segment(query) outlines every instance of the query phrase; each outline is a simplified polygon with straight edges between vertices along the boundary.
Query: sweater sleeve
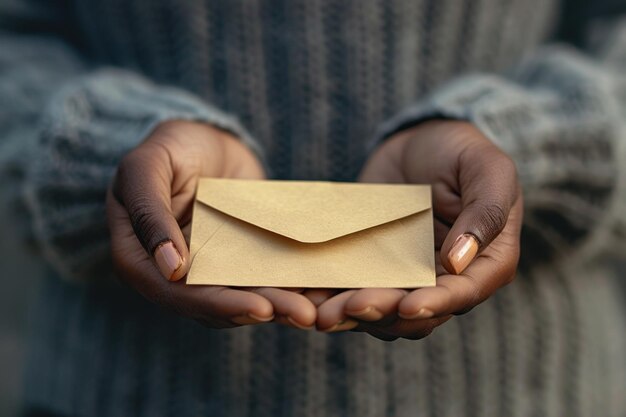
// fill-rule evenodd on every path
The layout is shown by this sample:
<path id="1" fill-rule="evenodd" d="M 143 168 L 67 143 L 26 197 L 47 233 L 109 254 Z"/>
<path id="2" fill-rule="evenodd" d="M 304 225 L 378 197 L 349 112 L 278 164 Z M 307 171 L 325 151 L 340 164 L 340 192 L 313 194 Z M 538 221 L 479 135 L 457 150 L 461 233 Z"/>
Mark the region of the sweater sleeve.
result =
<path id="1" fill-rule="evenodd" d="M 589 260 L 597 255 L 615 255 L 622 259 L 626 254 L 626 110 L 626 17 L 610 22 L 603 22 L 593 37 L 594 41 L 586 53 L 567 44 L 548 45 L 539 50 L 511 72 L 502 76 L 479 74 L 468 75 L 452 81 L 419 103 L 407 109 L 383 125 L 377 137 L 384 138 L 397 131 L 430 118 L 450 118 L 470 121 L 516 161 L 525 199 L 525 220 L 522 240 L 523 266 L 534 265 L 538 262 L 557 262 L 563 258 Z"/>
<path id="2" fill-rule="evenodd" d="M 259 153 L 256 145 L 236 120 L 190 94 L 179 89 L 155 84 L 137 74 L 116 68 L 92 68 L 66 43 L 49 35 L 21 34 L 14 32 L 0 32 L 0 181 L 4 201 L 13 207 L 12 211 L 26 233 L 15 238 L 16 242 L 30 241 L 61 276 L 76 281 L 88 281 L 111 272 L 108 235 L 104 207 L 106 189 L 121 157 L 143 140 L 157 124 L 169 119 L 183 119 L 207 122 L 232 132 Z"/>

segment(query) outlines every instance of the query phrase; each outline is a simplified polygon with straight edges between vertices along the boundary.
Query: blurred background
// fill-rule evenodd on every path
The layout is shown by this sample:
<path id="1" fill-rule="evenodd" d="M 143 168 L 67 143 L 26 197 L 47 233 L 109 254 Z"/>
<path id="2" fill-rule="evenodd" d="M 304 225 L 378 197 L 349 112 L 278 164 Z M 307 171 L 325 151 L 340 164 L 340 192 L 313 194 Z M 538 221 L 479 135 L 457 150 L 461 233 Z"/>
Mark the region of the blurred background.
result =
<path id="1" fill-rule="evenodd" d="M 22 388 L 22 373 L 26 350 L 26 343 L 28 316 L 28 310 L 35 295 L 38 282 L 37 278 L 40 274 L 35 263 L 28 260 L 28 253 L 23 250 L 23 246 L 17 247 L 13 245 L 11 237 L 18 235 L 12 222 L 3 221 L 3 236 L 0 240 L 0 268 L 2 279 L 2 290 L 0 290 L 0 372 L 2 376 L 0 380 L 0 417 L 17 415 Z M 6 204 L 0 204 L 0 219 L 8 219 Z"/>

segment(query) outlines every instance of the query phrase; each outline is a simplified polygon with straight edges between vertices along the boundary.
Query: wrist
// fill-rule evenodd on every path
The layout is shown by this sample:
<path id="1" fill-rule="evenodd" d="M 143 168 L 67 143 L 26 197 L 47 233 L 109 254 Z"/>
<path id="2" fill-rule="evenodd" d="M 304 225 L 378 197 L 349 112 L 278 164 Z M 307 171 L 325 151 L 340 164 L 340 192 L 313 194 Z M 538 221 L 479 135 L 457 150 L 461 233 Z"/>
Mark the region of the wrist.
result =
<path id="1" fill-rule="evenodd" d="M 165 147 L 178 156 L 177 160 L 183 161 L 187 167 L 196 167 L 198 172 L 203 172 L 209 176 L 220 176 L 227 177 L 238 172 L 245 167 L 251 166 L 263 170 L 253 150 L 242 140 L 230 132 L 205 122 L 182 120 L 168 120 L 156 126 L 146 140 L 152 144 Z"/>
<path id="2" fill-rule="evenodd" d="M 429 119 L 412 126 L 399 131 L 390 136 L 387 140 L 390 140 L 396 138 L 422 138 L 426 136 L 436 136 L 444 138 L 452 136 L 468 136 L 467 133 L 473 133 L 478 131 L 474 124 L 466 120 L 446 119 L 436 118 L 438 119 Z"/>
<path id="3" fill-rule="evenodd" d="M 384 155 L 390 162 L 399 167 L 402 171 L 406 171 L 407 166 L 405 165 L 414 163 L 413 155 L 421 155 L 421 157 L 427 157 L 434 149 L 431 143 L 434 138 L 438 143 L 435 148 L 443 148 L 442 141 L 446 143 L 449 142 L 450 132 L 465 128 L 467 129 L 467 125 L 471 126 L 470 122 L 442 119 L 430 119 L 398 131 L 387 137 L 379 146 L 376 150 L 374 154 Z"/>
<path id="4" fill-rule="evenodd" d="M 397 132 L 387 138 L 377 151 L 397 167 L 399 172 L 405 180 L 413 181 L 424 176 L 421 167 L 428 160 L 442 163 L 459 157 L 468 149 L 481 149 L 486 152 L 495 147 L 471 122 L 461 120 L 443 119 L 430 119 Z M 422 173 L 418 176 L 416 172 Z"/>

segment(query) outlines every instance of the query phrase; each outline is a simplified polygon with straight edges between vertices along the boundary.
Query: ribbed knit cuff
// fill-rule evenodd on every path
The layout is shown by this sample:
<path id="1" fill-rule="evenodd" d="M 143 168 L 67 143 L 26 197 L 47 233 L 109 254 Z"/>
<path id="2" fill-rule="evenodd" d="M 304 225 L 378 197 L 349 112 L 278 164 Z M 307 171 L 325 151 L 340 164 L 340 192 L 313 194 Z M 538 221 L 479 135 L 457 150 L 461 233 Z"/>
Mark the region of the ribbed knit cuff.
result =
<path id="1" fill-rule="evenodd" d="M 606 242 L 623 240 L 615 231 L 622 229 L 624 204 L 624 188 L 621 171 L 624 145 L 621 138 L 619 108 L 610 88 L 615 81 L 597 66 L 588 63 L 583 57 L 568 49 L 546 48 L 532 60 L 517 69 L 513 80 L 487 75 L 465 76 L 437 90 L 424 100 L 406 109 L 382 125 L 378 131 L 374 145 L 378 144 L 395 133 L 428 120 L 437 118 L 469 121 L 515 161 L 525 197 L 525 230 L 533 230 L 549 244 L 563 253 L 580 249 L 587 260 L 594 250 L 584 248 L 607 248 Z"/>
<path id="2" fill-rule="evenodd" d="M 378 144 L 395 133 L 431 119 L 448 119 L 469 121 L 482 131 L 489 139 L 507 152 L 511 151 L 511 137 L 515 128 L 514 124 L 519 123 L 525 114 L 514 114 L 518 110 L 525 110 L 511 106 L 507 106 L 507 102 L 520 103 L 514 99 L 525 93 L 513 84 L 495 76 L 485 75 L 473 75 L 461 78 L 436 91 L 425 99 L 407 108 L 381 125 L 375 136 L 374 146 Z M 494 121 L 500 129 L 494 129 Z"/>
<path id="3" fill-rule="evenodd" d="M 47 106 L 43 123 L 43 132 L 44 140 L 53 142 L 60 136 L 96 130 L 100 134 L 110 137 L 113 141 L 101 145 L 110 148 L 115 148 L 125 152 L 139 144 L 160 123 L 174 119 L 205 122 L 221 129 L 228 131 L 240 139 L 261 159 L 263 158 L 261 149 L 251 136 L 234 117 L 225 113 L 184 90 L 173 87 L 156 85 L 144 78 L 128 71 L 111 68 L 98 71 L 75 81 L 60 90 Z M 106 134 L 100 130 L 114 128 L 119 125 L 133 130 L 124 133 Z"/>
<path id="4" fill-rule="evenodd" d="M 145 79 L 126 71 L 107 69 L 80 78 L 61 88 L 47 105 L 38 132 L 41 142 L 35 150 L 26 185 L 26 200 L 33 217 L 34 234 L 46 258 L 61 275 L 75 281 L 90 281 L 99 276 L 111 273 L 110 250 L 105 211 L 106 190 L 122 157 L 141 142 L 159 123 L 175 119 L 205 122 L 233 133 L 261 157 L 261 151 L 250 136 L 235 119 L 180 89 L 155 85 Z"/>
<path id="5" fill-rule="evenodd" d="M 550 144 L 554 135 L 571 136 L 585 147 L 592 149 L 596 145 L 584 138 L 578 138 L 582 129 L 597 129 L 603 124 L 609 125 L 609 121 L 599 113 L 583 114 L 577 119 L 574 99 L 569 99 L 567 90 L 561 91 L 562 86 L 546 86 L 540 82 L 532 86 L 520 84 L 498 76 L 477 74 L 462 77 L 437 90 L 425 99 L 406 109 L 380 126 L 372 146 L 375 146 L 399 131 L 431 119 L 447 119 L 469 121 L 489 139 L 515 161 L 521 183 L 532 188 L 553 176 L 561 176 L 577 167 L 581 162 L 576 160 L 569 164 L 545 151 L 546 146 L 556 147 L 555 152 L 567 154 L 569 143 Z"/>

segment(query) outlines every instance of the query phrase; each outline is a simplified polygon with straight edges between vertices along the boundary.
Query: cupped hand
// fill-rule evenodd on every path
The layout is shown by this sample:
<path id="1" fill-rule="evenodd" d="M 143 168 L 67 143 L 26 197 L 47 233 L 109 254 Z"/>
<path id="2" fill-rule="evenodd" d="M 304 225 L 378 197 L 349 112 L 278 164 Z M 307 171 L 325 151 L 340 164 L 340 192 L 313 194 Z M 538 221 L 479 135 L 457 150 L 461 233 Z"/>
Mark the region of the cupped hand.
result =
<path id="1" fill-rule="evenodd" d="M 349 330 L 365 331 L 383 340 L 393 340 L 399 337 L 413 339 L 424 338 L 453 315 L 468 312 L 514 278 L 519 256 L 519 243 L 523 211 L 523 205 L 514 162 L 500 150 L 469 122 L 437 120 L 429 121 L 394 135 L 378 148 L 365 165 L 360 177 L 362 182 L 383 183 L 415 183 L 432 184 L 437 282 L 436 286 L 411 291 L 400 289 L 358 289 L 345 291 L 335 294 L 321 290 L 307 292 L 311 300 L 318 305 L 317 329 L 328 331 Z"/>
<path id="2" fill-rule="evenodd" d="M 260 179 L 264 177 L 262 166 L 250 150 L 230 134 L 206 124 L 178 120 L 163 123 L 156 128 L 145 141 L 122 159 L 107 195 L 107 214 L 111 238 L 113 262 L 120 278 L 156 304 L 215 328 L 220 328 L 274 321 L 299 327 L 310 327 L 315 323 L 316 311 L 314 305 L 298 292 L 274 288 L 259 288 L 239 289 L 220 286 L 187 286 L 180 280 L 187 274 L 190 264 L 188 237 L 193 199 L 199 177 L 210 177 Z"/>

